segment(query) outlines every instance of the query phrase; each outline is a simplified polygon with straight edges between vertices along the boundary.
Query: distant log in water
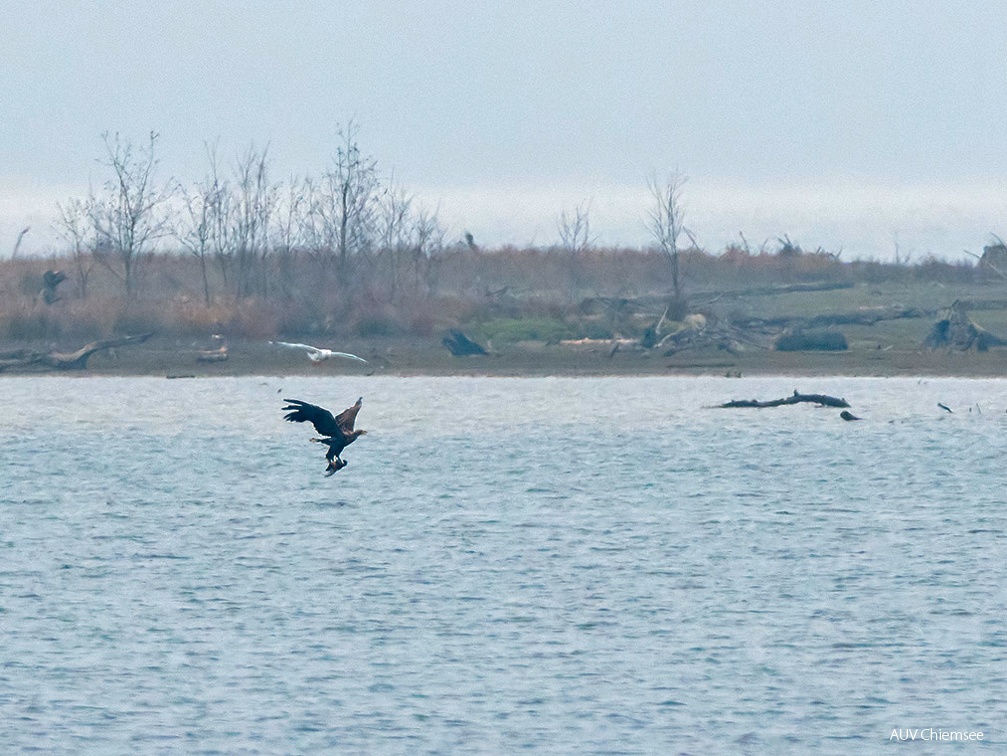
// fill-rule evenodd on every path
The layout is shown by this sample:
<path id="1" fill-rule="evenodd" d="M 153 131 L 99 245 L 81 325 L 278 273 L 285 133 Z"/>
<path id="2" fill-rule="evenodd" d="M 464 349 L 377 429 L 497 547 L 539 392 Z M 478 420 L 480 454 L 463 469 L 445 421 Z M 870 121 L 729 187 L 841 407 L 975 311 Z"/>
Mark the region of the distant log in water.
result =
<path id="1" fill-rule="evenodd" d="M 800 394 L 796 389 L 792 396 L 780 399 L 766 401 L 750 400 L 734 400 L 718 406 L 722 408 L 765 408 L 792 405 L 800 403 L 812 403 L 817 405 L 841 408 L 847 408 L 851 406 L 846 400 L 822 394 Z"/>

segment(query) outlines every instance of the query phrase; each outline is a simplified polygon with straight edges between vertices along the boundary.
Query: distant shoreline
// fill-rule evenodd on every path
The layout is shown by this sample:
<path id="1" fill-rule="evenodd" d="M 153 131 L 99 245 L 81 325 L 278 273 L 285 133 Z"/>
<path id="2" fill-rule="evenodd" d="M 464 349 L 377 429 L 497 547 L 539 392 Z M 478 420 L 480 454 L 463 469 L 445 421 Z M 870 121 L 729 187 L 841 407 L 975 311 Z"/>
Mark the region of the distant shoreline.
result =
<path id="1" fill-rule="evenodd" d="M 388 375 L 397 376 L 499 376 L 503 377 L 586 376 L 723 376 L 733 378 L 755 375 L 809 377 L 920 377 L 1007 378 L 1007 350 L 993 349 L 986 352 L 929 351 L 922 349 L 852 349 L 836 352 L 781 352 L 756 348 L 735 354 L 715 349 L 698 349 L 667 356 L 656 350 L 618 349 L 614 354 L 607 343 L 576 346 L 530 342 L 508 345 L 483 356 L 453 357 L 437 338 L 360 339 L 339 346 L 369 360 L 366 364 L 335 358 L 315 365 L 298 351 L 279 349 L 261 341 L 231 341 L 227 361 L 210 363 L 196 361 L 201 346 L 174 339 L 154 337 L 147 343 L 92 355 L 85 370 L 50 371 L 30 368 L 0 371 L 0 377 L 69 376 L 147 376 L 177 378 L 297 375 L 319 377 Z M 7 343 L 0 346 L 5 352 L 28 347 L 23 344 Z"/>

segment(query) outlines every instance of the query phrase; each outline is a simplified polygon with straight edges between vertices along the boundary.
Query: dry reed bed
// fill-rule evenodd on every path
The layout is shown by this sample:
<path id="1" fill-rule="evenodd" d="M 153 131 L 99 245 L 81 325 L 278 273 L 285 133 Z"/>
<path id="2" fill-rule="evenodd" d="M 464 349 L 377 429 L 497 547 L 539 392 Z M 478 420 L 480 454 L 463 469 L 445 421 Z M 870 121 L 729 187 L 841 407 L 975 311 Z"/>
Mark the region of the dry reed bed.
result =
<path id="1" fill-rule="evenodd" d="M 649 316 L 610 318 L 584 302 L 632 300 L 638 298 L 669 299 L 670 282 L 667 257 L 654 250 L 590 249 L 574 257 L 558 249 L 526 249 L 511 247 L 482 251 L 455 246 L 404 265 L 389 252 L 375 254 L 341 270 L 314 257 L 293 253 L 264 259 L 261 289 L 253 296 L 238 296 L 222 268 L 209 265 L 209 299 L 205 295 L 198 260 L 189 254 L 148 255 L 136 265 L 136 290 L 127 297 L 113 266 L 100 264 L 92 257 L 24 258 L 0 262 L 0 339 L 9 342 L 71 342 L 146 331 L 177 338 L 204 338 L 217 332 L 234 339 L 259 340 L 298 336 L 354 338 L 434 337 L 449 326 L 478 329 L 491 322 L 535 322 L 557 337 L 633 335 L 646 327 Z M 708 306 L 724 293 L 809 282 L 911 287 L 944 286 L 979 292 L 1003 290 L 1003 283 L 976 265 L 928 259 L 912 266 L 863 261 L 844 262 L 826 253 L 752 255 L 731 247 L 717 256 L 697 249 L 681 253 L 691 307 Z M 43 272 L 57 269 L 67 273 L 56 301 L 48 305 L 41 296 Z M 835 300 L 821 296 L 822 307 Z M 729 297 L 715 306 L 726 307 Z"/>

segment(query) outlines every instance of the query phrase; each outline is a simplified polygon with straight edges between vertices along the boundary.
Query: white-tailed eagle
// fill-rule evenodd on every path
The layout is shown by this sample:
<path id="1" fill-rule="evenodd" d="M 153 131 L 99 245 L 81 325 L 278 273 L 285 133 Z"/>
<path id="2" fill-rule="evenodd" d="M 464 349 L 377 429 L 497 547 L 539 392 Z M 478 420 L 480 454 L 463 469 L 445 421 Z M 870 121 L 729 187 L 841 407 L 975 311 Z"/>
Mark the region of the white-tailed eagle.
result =
<path id="1" fill-rule="evenodd" d="M 330 476 L 349 464 L 339 457 L 344 448 L 355 441 L 359 436 L 365 434 L 366 430 L 354 430 L 355 419 L 362 406 L 362 396 L 355 404 L 335 416 L 325 408 L 294 399 L 283 399 L 289 404 L 282 409 L 287 413 L 283 419 L 292 422 L 310 422 L 323 438 L 312 438 L 311 441 L 325 444 L 329 447 L 325 455 L 328 465 L 324 475 Z"/>

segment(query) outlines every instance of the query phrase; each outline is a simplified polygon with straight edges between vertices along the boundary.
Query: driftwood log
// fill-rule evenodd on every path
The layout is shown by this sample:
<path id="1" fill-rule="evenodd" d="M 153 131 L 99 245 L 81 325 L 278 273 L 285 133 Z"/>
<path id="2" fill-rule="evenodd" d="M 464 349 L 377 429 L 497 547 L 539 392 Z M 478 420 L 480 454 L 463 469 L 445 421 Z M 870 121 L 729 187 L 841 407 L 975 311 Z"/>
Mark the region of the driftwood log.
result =
<path id="1" fill-rule="evenodd" d="M 796 331 L 806 331 L 846 325 L 857 325 L 872 326 L 882 321 L 919 318 L 925 317 L 926 313 L 918 308 L 909 308 L 899 304 L 885 307 L 866 308 L 852 312 L 817 315 L 812 317 L 786 316 L 765 319 L 754 317 L 738 319 L 733 322 L 735 326 L 753 331 L 776 331 L 780 329 L 788 329 Z"/>
<path id="2" fill-rule="evenodd" d="M 198 350 L 196 354 L 196 362 L 213 363 L 228 361 L 229 351 L 225 338 L 221 335 L 215 334 L 210 338 L 216 346 Z"/>
<path id="3" fill-rule="evenodd" d="M 735 355 L 747 347 L 752 347 L 765 350 L 772 349 L 772 343 L 759 334 L 754 334 L 720 322 L 713 326 L 709 326 L 699 331 L 692 329 L 684 329 L 664 339 L 660 345 L 667 347 L 664 356 L 671 357 L 686 350 L 712 347 Z"/>
<path id="4" fill-rule="evenodd" d="M 146 334 L 120 337 L 92 342 L 73 352 L 60 352 L 56 351 L 42 352 L 24 349 L 0 354 L 0 371 L 12 369 L 22 369 L 27 368 L 43 370 L 86 370 L 88 359 L 95 353 L 113 348 L 145 342 L 152 334 Z"/>
<path id="5" fill-rule="evenodd" d="M 226 345 L 216 349 L 201 350 L 197 351 L 196 358 L 196 362 L 208 363 L 227 362 L 229 355 L 228 348 Z"/>
<path id="6" fill-rule="evenodd" d="M 800 403 L 811 403 L 821 406 L 848 408 L 852 406 L 844 399 L 822 394 L 802 394 L 795 390 L 792 396 L 780 399 L 766 401 L 752 400 L 735 400 L 719 405 L 720 408 L 765 408 L 792 405 Z"/>

